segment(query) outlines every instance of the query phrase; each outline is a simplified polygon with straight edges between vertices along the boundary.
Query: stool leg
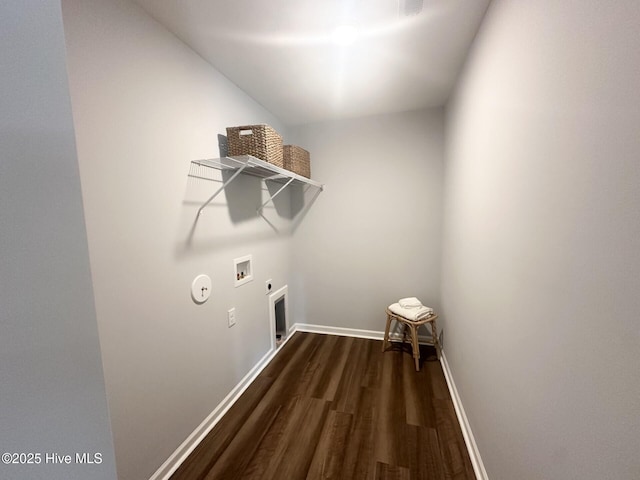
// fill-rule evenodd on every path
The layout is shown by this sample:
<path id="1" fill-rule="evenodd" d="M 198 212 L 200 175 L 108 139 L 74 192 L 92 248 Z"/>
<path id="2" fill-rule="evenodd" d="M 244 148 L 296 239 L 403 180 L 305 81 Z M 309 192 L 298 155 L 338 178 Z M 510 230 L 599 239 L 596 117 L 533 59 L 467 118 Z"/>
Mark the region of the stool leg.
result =
<path id="1" fill-rule="evenodd" d="M 440 359 L 441 355 L 441 346 L 439 340 L 437 326 L 435 318 L 431 323 L 432 335 L 433 341 L 436 351 L 437 358 Z"/>
<path id="2" fill-rule="evenodd" d="M 392 318 L 391 315 L 387 314 L 387 319 L 384 337 L 383 342 L 382 351 L 383 353 L 386 349 L 387 344 L 389 340 L 390 327 Z"/>
<path id="3" fill-rule="evenodd" d="M 410 325 L 412 345 L 413 355 L 415 363 L 416 371 L 420 370 L 419 362 L 420 356 L 419 346 L 418 342 L 417 329 L 414 325 Z"/>

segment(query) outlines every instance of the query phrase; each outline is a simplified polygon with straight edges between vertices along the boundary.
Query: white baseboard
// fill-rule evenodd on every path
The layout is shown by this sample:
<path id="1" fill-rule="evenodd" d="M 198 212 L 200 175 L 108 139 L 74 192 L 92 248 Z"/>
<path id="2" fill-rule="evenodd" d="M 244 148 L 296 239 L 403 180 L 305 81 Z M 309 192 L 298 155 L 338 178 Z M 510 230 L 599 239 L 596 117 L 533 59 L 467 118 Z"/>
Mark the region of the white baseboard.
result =
<path id="1" fill-rule="evenodd" d="M 328 334 L 378 340 L 383 340 L 385 332 L 360 329 L 356 329 L 340 327 L 324 326 L 309 324 L 301 324 L 297 323 L 290 330 L 291 333 L 297 331 L 313 333 Z M 419 335 L 418 337 L 419 343 L 432 345 L 432 336 Z M 390 332 L 390 341 L 402 341 L 402 334 L 398 332 Z"/>
<path id="2" fill-rule="evenodd" d="M 474 437 L 456 387 L 444 352 L 442 352 L 440 359 L 444 374 L 462 432 L 468 451 L 475 474 L 477 480 L 489 480 Z"/>
<path id="3" fill-rule="evenodd" d="M 328 334 L 361 338 L 378 340 L 382 340 L 385 332 L 338 327 L 324 326 L 309 324 L 302 324 L 298 323 L 294 325 L 294 331 L 297 331 L 313 333 Z"/>
<path id="4" fill-rule="evenodd" d="M 279 349 L 292 337 L 288 335 L 277 349 L 270 349 L 220 403 L 188 437 L 183 442 L 148 480 L 168 480 L 177 469 L 227 412 L 266 366 L 267 366 L 276 354 Z"/>
<path id="5" fill-rule="evenodd" d="M 336 335 L 379 340 L 384 339 L 384 332 L 378 331 L 297 323 L 290 326 L 289 333 L 278 349 L 272 349 L 263 356 L 258 362 L 194 431 L 187 438 L 151 477 L 149 480 L 169 480 L 170 477 L 219 421 L 244 392 L 259 374 L 270 362 L 279 350 L 292 336 L 296 331 Z M 474 470 L 477 480 L 489 480 L 482 461 L 447 362 L 443 351 L 440 359 L 446 380 Z M 400 341 L 402 336 L 397 332 L 390 335 L 392 341 Z M 419 342 L 430 343 L 430 337 L 419 336 Z"/>

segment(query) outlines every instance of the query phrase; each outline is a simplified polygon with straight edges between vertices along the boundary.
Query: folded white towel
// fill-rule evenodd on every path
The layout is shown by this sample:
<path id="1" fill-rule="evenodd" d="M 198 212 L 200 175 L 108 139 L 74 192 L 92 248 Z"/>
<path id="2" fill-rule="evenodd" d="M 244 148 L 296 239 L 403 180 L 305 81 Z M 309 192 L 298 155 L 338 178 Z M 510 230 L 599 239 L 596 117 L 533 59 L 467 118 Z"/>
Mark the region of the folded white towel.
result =
<path id="1" fill-rule="evenodd" d="M 423 319 L 433 314 L 433 309 L 429 307 L 424 306 L 416 308 L 404 308 L 398 303 L 394 303 L 387 308 L 393 313 L 413 321 L 418 321 Z"/>
<path id="2" fill-rule="evenodd" d="M 403 298 L 398 301 L 399 305 L 404 308 L 413 308 L 422 307 L 423 305 L 419 299 L 415 297 L 406 297 L 408 298 Z"/>

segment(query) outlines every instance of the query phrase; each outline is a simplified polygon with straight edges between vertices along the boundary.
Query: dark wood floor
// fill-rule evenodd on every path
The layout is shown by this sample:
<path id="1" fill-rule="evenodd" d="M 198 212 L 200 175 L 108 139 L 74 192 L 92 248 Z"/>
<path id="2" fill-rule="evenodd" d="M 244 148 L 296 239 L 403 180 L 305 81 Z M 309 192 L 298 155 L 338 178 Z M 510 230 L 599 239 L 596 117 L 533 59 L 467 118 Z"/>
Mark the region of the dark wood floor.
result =
<path id="1" fill-rule="evenodd" d="M 383 354 L 381 341 L 306 333 L 296 333 L 175 473 L 171 480 L 271 479 L 284 480 L 311 479 L 475 479 L 472 468 L 441 367 L 431 347 L 423 347 L 421 372 L 416 372 L 410 352 L 398 344 Z"/>

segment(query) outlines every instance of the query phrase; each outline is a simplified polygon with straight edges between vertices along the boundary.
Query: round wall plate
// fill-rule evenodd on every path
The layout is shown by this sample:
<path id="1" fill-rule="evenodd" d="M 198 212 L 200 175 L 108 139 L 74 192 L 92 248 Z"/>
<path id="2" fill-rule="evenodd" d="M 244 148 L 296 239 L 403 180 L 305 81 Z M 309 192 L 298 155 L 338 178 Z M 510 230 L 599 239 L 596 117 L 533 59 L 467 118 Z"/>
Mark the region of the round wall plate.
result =
<path id="1" fill-rule="evenodd" d="M 200 274 L 193 281 L 191 287 L 191 293 L 193 301 L 198 304 L 201 304 L 207 301 L 211 293 L 211 280 L 209 276 L 204 274 Z"/>

